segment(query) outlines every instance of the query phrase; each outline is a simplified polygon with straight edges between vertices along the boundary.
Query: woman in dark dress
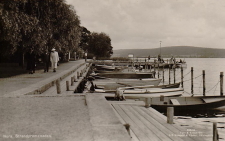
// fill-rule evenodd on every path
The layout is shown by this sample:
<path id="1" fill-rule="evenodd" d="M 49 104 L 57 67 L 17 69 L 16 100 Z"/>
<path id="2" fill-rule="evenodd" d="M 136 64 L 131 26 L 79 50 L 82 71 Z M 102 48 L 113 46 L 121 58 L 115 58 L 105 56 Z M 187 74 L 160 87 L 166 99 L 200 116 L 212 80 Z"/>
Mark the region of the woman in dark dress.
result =
<path id="1" fill-rule="evenodd" d="M 48 72 L 49 68 L 50 56 L 50 54 L 48 50 L 47 49 L 43 55 L 44 71 L 44 72 Z"/>
<path id="2" fill-rule="evenodd" d="M 31 74 L 35 73 L 35 55 L 33 49 L 30 49 L 30 50 L 27 55 L 27 69 L 29 72 L 29 74 Z"/>

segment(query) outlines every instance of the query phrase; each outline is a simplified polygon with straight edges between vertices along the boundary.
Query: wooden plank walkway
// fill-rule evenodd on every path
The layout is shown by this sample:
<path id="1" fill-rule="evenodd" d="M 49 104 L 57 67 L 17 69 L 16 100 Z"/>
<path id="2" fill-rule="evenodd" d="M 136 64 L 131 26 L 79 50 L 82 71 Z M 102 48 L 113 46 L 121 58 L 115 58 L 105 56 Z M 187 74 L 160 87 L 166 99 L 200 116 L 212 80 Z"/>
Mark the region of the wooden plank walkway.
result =
<path id="1" fill-rule="evenodd" d="M 113 101 L 115 102 L 108 102 L 113 106 L 114 110 L 121 120 L 125 123 L 129 124 L 130 126 L 131 133 L 135 136 L 135 139 L 142 141 L 195 141 L 202 141 L 207 140 L 207 139 L 200 136 L 196 136 L 192 134 L 188 134 L 188 129 L 177 124 L 168 124 L 167 122 L 167 118 L 163 115 L 154 109 L 150 107 L 151 108 L 145 108 L 142 103 L 142 106 L 140 101 L 132 104 L 132 102 L 128 102 L 120 101 L 122 102 L 117 102 Z"/>

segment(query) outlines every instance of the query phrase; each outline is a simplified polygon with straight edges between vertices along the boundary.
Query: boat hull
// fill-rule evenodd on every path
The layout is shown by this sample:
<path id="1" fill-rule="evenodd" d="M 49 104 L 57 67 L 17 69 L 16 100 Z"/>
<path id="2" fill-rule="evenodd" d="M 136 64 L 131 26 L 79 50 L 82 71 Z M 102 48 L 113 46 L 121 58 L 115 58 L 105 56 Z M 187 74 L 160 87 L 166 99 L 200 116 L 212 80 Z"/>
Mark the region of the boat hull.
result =
<path id="1" fill-rule="evenodd" d="M 128 86 L 132 87 L 133 86 L 138 86 L 149 85 L 158 86 L 160 84 L 161 80 L 162 79 L 151 79 L 147 80 L 131 79 L 114 79 L 110 80 L 106 79 L 107 80 L 96 81 L 92 82 L 98 86 L 102 86 L 105 88 L 103 89 L 110 90 L 114 90 L 120 87 L 124 87 Z"/>
<path id="2" fill-rule="evenodd" d="M 130 79 L 134 79 L 149 78 L 153 78 L 153 76 L 154 76 L 152 72 L 150 73 L 151 72 L 147 73 L 124 73 L 120 72 L 118 73 L 99 73 L 98 75 L 103 77 L 112 78 L 117 78 Z"/>
<path id="3" fill-rule="evenodd" d="M 177 96 L 181 96 L 183 93 L 183 91 L 177 91 L 175 92 L 164 93 L 160 93 L 144 94 L 124 94 L 122 95 L 126 98 L 124 99 L 138 99 L 152 97 L 150 98 L 154 97 L 158 97 L 162 96 L 166 97 Z M 107 97 L 115 97 L 115 94 L 113 93 L 104 93 L 104 96 Z"/>
<path id="4" fill-rule="evenodd" d="M 225 105 L 225 97 L 217 96 L 200 96 L 196 97 L 174 97 L 166 98 L 162 101 L 160 101 L 160 98 L 152 98 L 151 101 L 151 106 L 156 109 L 166 111 L 167 107 L 174 107 L 174 110 L 177 111 L 201 110 L 205 110 L 210 109 L 217 108 Z M 175 99 L 177 100 L 179 104 L 178 105 L 171 103 L 171 99 Z"/>
<path id="5" fill-rule="evenodd" d="M 154 85 L 146 85 L 136 86 L 132 86 L 135 88 L 160 88 L 164 89 L 169 88 L 179 88 L 180 84 L 181 83 L 174 83 L 176 84 L 162 85 L 156 85 L 158 84 Z M 124 87 L 124 85 L 116 84 L 111 84 L 103 86 L 103 89 L 106 90 L 115 90 L 120 87 Z"/>

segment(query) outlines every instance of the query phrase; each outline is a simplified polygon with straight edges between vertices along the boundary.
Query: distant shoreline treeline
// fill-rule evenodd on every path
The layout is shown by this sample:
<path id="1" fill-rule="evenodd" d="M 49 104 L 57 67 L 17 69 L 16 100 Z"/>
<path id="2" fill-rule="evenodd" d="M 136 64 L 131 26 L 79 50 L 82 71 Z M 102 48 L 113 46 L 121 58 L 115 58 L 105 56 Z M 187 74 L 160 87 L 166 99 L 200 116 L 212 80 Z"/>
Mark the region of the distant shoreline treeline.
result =
<path id="1" fill-rule="evenodd" d="M 162 47 L 161 49 L 161 53 L 162 57 L 166 58 L 170 58 L 172 56 L 179 58 L 225 58 L 225 49 L 221 49 L 207 48 L 202 47 L 184 46 L 171 46 L 169 47 Z M 151 49 L 125 49 L 115 50 L 113 51 L 114 53 L 112 57 L 128 57 L 129 54 L 133 54 L 135 58 L 136 57 L 146 57 L 150 55 L 152 57 L 158 57 L 156 56 L 160 54 L 160 48 L 155 48 Z"/>

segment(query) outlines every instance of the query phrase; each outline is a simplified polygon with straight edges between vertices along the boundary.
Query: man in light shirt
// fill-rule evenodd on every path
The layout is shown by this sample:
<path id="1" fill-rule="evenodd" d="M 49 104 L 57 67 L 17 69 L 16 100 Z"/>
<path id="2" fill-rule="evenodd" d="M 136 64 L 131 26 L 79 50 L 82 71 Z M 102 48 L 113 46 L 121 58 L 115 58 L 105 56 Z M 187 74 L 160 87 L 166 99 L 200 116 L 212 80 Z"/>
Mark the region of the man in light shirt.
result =
<path id="1" fill-rule="evenodd" d="M 52 66 L 53 72 L 56 72 L 57 65 L 59 60 L 59 56 L 57 51 L 53 48 L 53 49 L 51 50 L 50 59 Z"/>

